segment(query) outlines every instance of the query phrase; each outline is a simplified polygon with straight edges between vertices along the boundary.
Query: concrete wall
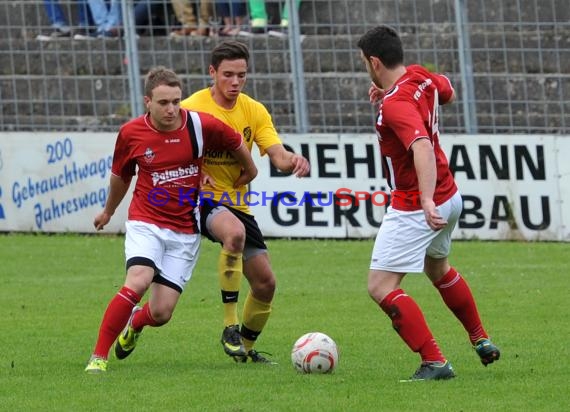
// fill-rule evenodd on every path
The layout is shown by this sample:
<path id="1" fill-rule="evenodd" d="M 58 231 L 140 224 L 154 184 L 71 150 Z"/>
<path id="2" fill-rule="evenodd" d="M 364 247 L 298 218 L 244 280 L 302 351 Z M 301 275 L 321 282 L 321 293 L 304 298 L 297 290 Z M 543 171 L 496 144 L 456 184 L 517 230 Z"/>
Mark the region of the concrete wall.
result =
<path id="1" fill-rule="evenodd" d="M 2 100 L 0 129 L 25 128 L 44 123 L 56 128 L 114 127 L 129 118 L 129 97 L 123 42 L 116 39 L 99 39 L 91 41 L 66 40 L 46 42 L 35 41 L 35 36 L 48 25 L 41 2 L 19 1 L 0 1 L 0 26 L 4 28 L 0 43 L 0 96 Z M 435 2 L 387 1 L 382 6 L 372 10 L 364 1 L 339 2 L 308 0 L 301 4 L 303 62 L 310 121 L 314 133 L 326 130 L 362 132 L 369 129 L 372 116 L 370 105 L 364 100 L 369 85 L 355 44 L 364 29 L 380 23 L 394 24 L 402 33 L 407 62 L 421 62 L 448 74 L 460 92 L 460 83 L 456 33 L 453 0 L 443 0 Z M 570 2 L 555 0 L 556 7 L 545 7 L 552 2 L 505 2 L 500 10 L 489 1 L 469 1 L 469 11 L 474 78 L 479 124 L 487 125 L 480 132 L 512 131 L 513 124 L 534 131 L 555 132 L 558 127 L 570 128 L 562 116 L 551 115 L 545 121 L 545 112 L 570 111 L 568 100 L 570 95 Z M 286 40 L 262 37 L 246 39 L 253 51 L 247 92 L 269 105 L 277 123 L 294 125 L 288 44 Z M 166 64 L 182 74 L 188 92 L 207 85 L 208 52 L 218 40 L 213 38 L 186 38 L 173 40 L 166 37 L 143 37 L 138 40 L 141 75 L 156 64 Z M 461 132 L 462 112 L 460 107 L 443 112 L 443 124 L 455 132 Z M 534 24 L 521 24 L 520 18 L 535 20 Z M 540 22 L 562 22 L 555 25 Z"/>

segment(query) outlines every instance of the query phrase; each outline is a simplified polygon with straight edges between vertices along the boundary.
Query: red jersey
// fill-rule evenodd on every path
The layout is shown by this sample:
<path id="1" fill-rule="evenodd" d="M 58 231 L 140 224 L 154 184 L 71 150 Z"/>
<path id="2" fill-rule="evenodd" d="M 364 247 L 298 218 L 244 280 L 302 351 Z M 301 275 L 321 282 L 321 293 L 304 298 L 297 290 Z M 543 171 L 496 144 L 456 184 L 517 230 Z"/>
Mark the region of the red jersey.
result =
<path id="1" fill-rule="evenodd" d="M 399 210 L 412 211 L 421 209 L 418 180 L 414 163 L 413 152 L 410 148 L 413 142 L 421 138 L 428 138 L 433 146 L 436 160 L 437 180 L 433 199 L 436 205 L 442 204 L 456 193 L 457 188 L 446 157 L 440 146 L 438 127 L 438 114 L 439 104 L 448 102 L 453 94 L 453 89 L 448 78 L 444 75 L 433 73 L 418 65 L 407 66 L 407 71 L 385 95 L 379 109 L 376 126 L 380 147 L 383 168 L 393 195 L 392 207 Z"/>
<path id="2" fill-rule="evenodd" d="M 204 152 L 209 149 L 235 151 L 242 143 L 242 135 L 207 113 L 189 111 L 181 109 L 182 125 L 179 129 L 165 132 L 157 130 L 152 126 L 149 114 L 133 119 L 121 127 L 117 139 L 113 158 L 112 173 L 129 182 L 134 175 L 138 175 L 128 213 L 128 220 L 138 220 L 183 233 L 199 233 L 195 213 L 197 209 L 202 162 Z"/>

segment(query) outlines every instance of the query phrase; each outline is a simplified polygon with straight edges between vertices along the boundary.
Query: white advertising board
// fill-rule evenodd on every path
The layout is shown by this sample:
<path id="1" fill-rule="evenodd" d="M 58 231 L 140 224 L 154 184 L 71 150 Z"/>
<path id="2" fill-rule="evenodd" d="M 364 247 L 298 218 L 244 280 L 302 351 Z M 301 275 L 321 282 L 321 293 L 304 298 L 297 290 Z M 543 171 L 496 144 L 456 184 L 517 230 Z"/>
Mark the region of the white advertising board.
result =
<path id="1" fill-rule="evenodd" d="M 101 211 L 107 198 L 112 158 L 116 135 L 99 133 L 3 133 L 0 136 L 0 231 L 69 232 L 94 233 L 93 219 L 96 214 Z M 111 233 L 123 231 L 129 199 L 127 197 L 104 231 Z"/>
<path id="2" fill-rule="evenodd" d="M 455 238 L 480 239 L 570 240 L 567 224 L 569 216 L 563 205 L 570 200 L 568 172 L 570 168 L 563 158 L 564 148 L 570 148 L 570 138 L 562 136 L 489 135 L 444 135 L 442 143 L 464 200 L 464 211 L 454 234 Z M 303 179 L 279 176 L 271 169 L 268 159 L 257 160 L 261 173 L 251 185 L 255 191 L 286 191 L 295 192 L 296 201 L 270 203 L 252 208 L 266 236 L 274 236 L 359 238 L 375 236 L 385 211 L 382 192 L 389 193 L 381 168 L 377 142 L 374 136 L 362 135 L 283 135 L 286 145 L 296 152 L 302 153 L 311 160 L 311 176 Z M 330 201 L 330 193 L 345 195 L 349 193 L 361 199 L 368 193 L 370 197 L 363 201 Z M 303 201 L 308 191 L 313 197 L 320 193 L 329 200 L 327 206 Z"/>
<path id="3" fill-rule="evenodd" d="M 570 152 L 570 138 L 564 136 L 536 135 L 442 135 L 442 146 L 447 155 L 464 200 L 464 211 L 453 236 L 465 239 L 513 239 L 569 241 L 570 202 L 570 163 L 565 161 L 565 155 Z M 384 214 L 389 190 L 381 170 L 377 139 L 374 135 L 305 134 L 282 136 L 287 147 L 306 156 L 311 161 L 311 176 L 301 179 L 284 175 L 271 167 L 267 157 L 260 158 L 256 149 L 253 153 L 259 168 L 259 175 L 250 186 L 252 209 L 266 237 L 366 238 L 375 236 Z M 101 210 L 107 198 L 109 177 L 116 134 L 109 133 L 1 133 L 0 138 L 0 231 L 73 232 L 93 233 L 93 216 Z M 105 230 L 110 233 L 123 232 L 130 192 Z"/>

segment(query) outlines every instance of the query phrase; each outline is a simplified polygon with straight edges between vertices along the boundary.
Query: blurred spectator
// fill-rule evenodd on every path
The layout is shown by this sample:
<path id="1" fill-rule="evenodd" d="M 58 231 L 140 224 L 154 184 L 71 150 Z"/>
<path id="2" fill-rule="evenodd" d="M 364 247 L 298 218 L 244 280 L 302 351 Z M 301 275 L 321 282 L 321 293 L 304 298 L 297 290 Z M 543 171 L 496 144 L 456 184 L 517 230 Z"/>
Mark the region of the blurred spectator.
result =
<path id="1" fill-rule="evenodd" d="M 266 4 L 266 0 L 249 0 L 249 4 L 252 34 L 263 34 L 268 32 L 269 19 Z M 288 8 L 284 1 L 278 17 L 279 19 L 279 26 L 284 33 L 287 29 L 289 24 Z M 298 10 L 301 0 L 296 0 L 296 5 Z"/>
<path id="2" fill-rule="evenodd" d="M 218 33 L 221 36 L 236 36 L 242 32 L 242 26 L 247 16 L 247 7 L 245 1 L 237 0 L 231 1 L 216 1 L 216 13 L 217 17 L 221 17 L 222 22 L 222 26 Z"/>
<path id="3" fill-rule="evenodd" d="M 170 32 L 171 36 L 186 36 L 190 35 L 205 36 L 209 34 L 209 26 L 210 22 L 213 18 L 213 0 L 204 0 L 199 3 L 199 18 L 197 18 L 194 7 L 197 1 L 185 0 L 140 0 L 135 3 L 134 14 L 138 33 L 144 35 L 144 34 L 163 35 L 167 33 L 173 19 L 173 12 L 177 21 L 182 27 Z"/>
<path id="4" fill-rule="evenodd" d="M 97 27 L 97 37 L 119 37 L 121 33 L 121 4 L 120 0 L 110 0 L 108 5 L 105 0 L 87 0 L 88 2 L 93 19 Z"/>
<path id="5" fill-rule="evenodd" d="M 145 35 L 164 35 L 166 32 L 166 27 L 169 26 L 170 4 L 170 0 L 139 0 L 135 2 L 134 13 L 135 24 L 138 34 Z"/>
<path id="6" fill-rule="evenodd" d="M 207 36 L 210 32 L 209 26 L 214 14 L 213 0 L 202 0 L 198 2 L 193 2 L 189 0 L 171 0 L 173 9 L 178 20 L 181 24 L 182 28 L 171 33 L 172 36 L 185 36 L 189 35 L 196 36 Z M 199 18 L 197 18 L 194 9 L 194 5 L 191 3 L 199 3 L 198 7 L 199 11 Z"/>
<path id="7" fill-rule="evenodd" d="M 44 0 L 44 5 L 46 13 L 51 25 L 52 32 L 47 35 L 41 34 L 36 37 L 38 40 L 45 41 L 60 38 L 69 38 L 73 35 L 75 39 L 82 39 L 90 37 L 89 26 L 89 11 L 87 5 L 87 0 L 76 0 L 77 4 L 77 12 L 78 24 L 74 30 L 69 24 L 68 25 L 66 14 L 62 9 L 59 0 Z"/>

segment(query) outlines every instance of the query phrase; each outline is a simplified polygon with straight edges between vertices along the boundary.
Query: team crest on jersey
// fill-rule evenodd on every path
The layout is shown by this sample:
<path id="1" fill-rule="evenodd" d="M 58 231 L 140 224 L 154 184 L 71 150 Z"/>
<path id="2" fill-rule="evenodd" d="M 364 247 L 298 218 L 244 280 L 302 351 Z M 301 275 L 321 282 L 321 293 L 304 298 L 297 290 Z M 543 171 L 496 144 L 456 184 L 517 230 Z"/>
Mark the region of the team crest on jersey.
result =
<path id="1" fill-rule="evenodd" d="M 252 135 L 251 129 L 248 125 L 243 131 L 243 138 L 244 138 L 246 142 L 250 142 Z"/>
<path id="2" fill-rule="evenodd" d="M 155 156 L 155 154 L 149 146 L 145 151 L 144 158 L 147 163 L 151 163 L 153 160 Z"/>

